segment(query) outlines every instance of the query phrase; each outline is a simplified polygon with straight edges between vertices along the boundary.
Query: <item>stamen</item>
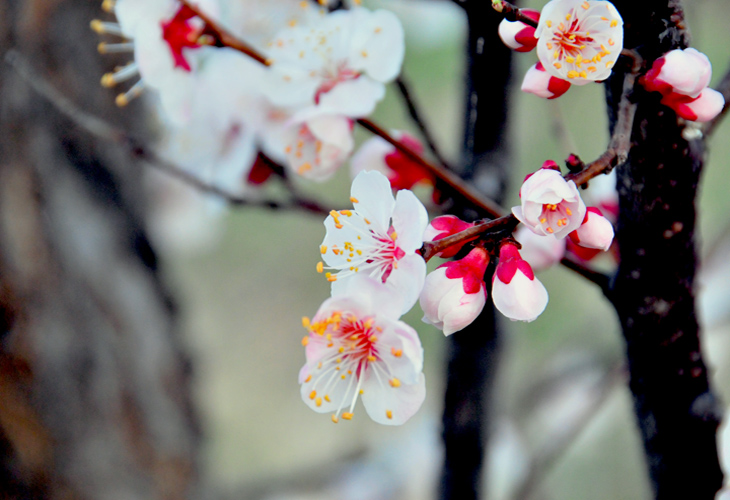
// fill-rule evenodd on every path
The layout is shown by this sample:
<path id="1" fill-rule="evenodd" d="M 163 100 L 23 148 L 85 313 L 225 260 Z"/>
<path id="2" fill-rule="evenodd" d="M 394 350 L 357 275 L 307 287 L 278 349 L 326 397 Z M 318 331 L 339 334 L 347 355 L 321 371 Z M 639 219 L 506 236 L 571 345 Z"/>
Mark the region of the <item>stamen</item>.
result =
<path id="1" fill-rule="evenodd" d="M 124 38 L 124 35 L 119 24 L 115 23 L 100 21 L 102 20 L 95 19 L 90 22 L 90 26 L 92 30 L 98 34 L 107 34 L 119 36 Z"/>
<path id="2" fill-rule="evenodd" d="M 116 72 L 104 74 L 101 80 L 101 85 L 108 88 L 112 87 L 122 82 L 132 78 L 139 74 L 137 63 L 130 63 L 117 70 Z"/>
<path id="3" fill-rule="evenodd" d="M 139 96 L 143 92 L 144 88 L 144 84 L 142 80 L 140 80 L 131 87 L 126 93 L 120 94 L 116 97 L 115 102 L 118 107 L 124 107 L 129 104 L 132 100 Z"/>
<path id="4" fill-rule="evenodd" d="M 115 53 L 130 52 L 134 51 L 134 42 L 112 43 L 100 42 L 97 47 L 100 54 L 104 54 Z"/>

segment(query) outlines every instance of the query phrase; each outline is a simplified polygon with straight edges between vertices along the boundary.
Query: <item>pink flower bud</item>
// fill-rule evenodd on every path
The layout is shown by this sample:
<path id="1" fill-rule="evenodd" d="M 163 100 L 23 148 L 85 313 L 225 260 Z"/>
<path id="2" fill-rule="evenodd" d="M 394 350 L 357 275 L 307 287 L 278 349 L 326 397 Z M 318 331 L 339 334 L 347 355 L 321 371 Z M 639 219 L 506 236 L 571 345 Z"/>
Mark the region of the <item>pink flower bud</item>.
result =
<path id="1" fill-rule="evenodd" d="M 425 231 L 423 237 L 423 241 L 436 241 L 457 233 L 473 226 L 473 223 L 468 223 L 461 220 L 457 217 L 452 215 L 443 215 L 435 218 L 430 222 Z M 454 245 L 435 255 L 442 258 L 450 258 L 456 255 L 468 241 L 473 241 L 476 237 L 461 243 Z"/>
<path id="2" fill-rule="evenodd" d="M 655 61 L 652 67 L 642 79 L 642 83 L 647 90 L 659 92 L 666 95 L 672 92 L 692 97 L 697 97 L 706 88 L 710 81 L 712 73 L 711 64 L 706 55 L 692 48 L 676 49 L 669 52 Z"/>
<path id="3" fill-rule="evenodd" d="M 607 251 L 610 247 L 614 237 L 614 232 L 612 224 L 604 217 L 599 209 L 595 207 L 588 207 L 582 225 L 569 235 L 573 242 L 583 247 L 603 250 Z"/>
<path id="4" fill-rule="evenodd" d="M 548 294 L 541 282 L 536 278 L 530 265 L 522 259 L 517 248 L 513 243 L 507 242 L 501 246 L 499 260 L 493 279 L 492 288 L 492 297 L 495 307 L 504 315 L 514 321 L 516 320 L 530 322 L 536 319 L 544 310 L 548 301 Z"/>
<path id="5" fill-rule="evenodd" d="M 512 207 L 512 211 L 516 218 L 537 235 L 552 235 L 556 238 L 561 239 L 580 226 L 585 215 L 586 209 L 574 182 L 564 180 L 560 172 L 548 167 L 540 169 L 526 179 L 520 190 L 521 206 Z"/>
<path id="6" fill-rule="evenodd" d="M 374 170 L 379 171 L 387 177 L 391 184 L 392 189 L 396 190 L 405 189 L 411 189 L 416 183 L 423 182 L 433 184 L 433 176 L 420 165 L 416 163 L 400 151 L 380 137 L 373 137 L 365 142 L 353 156 L 351 162 L 351 173 L 354 178 L 359 172 Z M 416 153 L 421 154 L 424 149 L 420 141 L 406 132 L 394 131 L 392 135 Z"/>
<path id="7" fill-rule="evenodd" d="M 561 96 L 569 89 L 571 85 L 568 81 L 549 75 L 539 61 L 529 69 L 525 75 L 521 88 L 522 92 L 532 93 L 540 97 L 548 99 L 553 99 Z"/>
<path id="8" fill-rule="evenodd" d="M 420 296 L 420 305 L 424 312 L 423 321 L 443 330 L 444 335 L 449 335 L 466 327 L 480 314 L 486 302 L 486 286 L 483 279 L 489 260 L 487 252 L 482 248 L 476 247 L 463 259 L 446 263 L 440 266 L 426 277 L 425 284 Z"/>
<path id="9" fill-rule="evenodd" d="M 705 88 L 698 97 L 693 99 L 689 98 L 684 99 L 678 98 L 672 99 L 671 95 L 663 99 L 662 102 L 673 109 L 679 116 L 689 121 L 706 122 L 711 120 L 717 116 L 722 110 L 725 104 L 724 96 L 719 92 L 710 88 Z"/>
<path id="10" fill-rule="evenodd" d="M 529 52 L 537 45 L 537 39 L 534 35 L 536 29 L 520 21 L 512 22 L 505 19 L 500 22 L 498 30 L 499 35 L 505 45 L 510 48 L 518 52 Z M 521 12 L 531 19 L 538 23 L 540 15 L 539 12 L 531 9 L 521 9 Z"/>

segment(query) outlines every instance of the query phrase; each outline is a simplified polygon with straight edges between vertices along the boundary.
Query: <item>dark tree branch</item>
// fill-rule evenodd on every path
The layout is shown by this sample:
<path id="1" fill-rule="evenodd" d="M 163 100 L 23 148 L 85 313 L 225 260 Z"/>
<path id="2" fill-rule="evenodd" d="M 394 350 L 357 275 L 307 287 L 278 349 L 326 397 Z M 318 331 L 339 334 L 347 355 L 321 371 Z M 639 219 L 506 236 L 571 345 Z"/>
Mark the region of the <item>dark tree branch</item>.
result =
<path id="1" fill-rule="evenodd" d="M 398 89 L 407 107 L 410 117 L 419 130 L 427 146 L 439 164 L 449 169 L 452 169 L 439 150 L 433 137 L 418 109 L 409 89 L 409 87 L 402 73 L 394 82 Z"/>
<path id="2" fill-rule="evenodd" d="M 695 305 L 694 284 L 697 261 L 695 248 L 696 198 L 705 145 L 701 138 L 689 141 L 682 137 L 684 122 L 659 102 L 658 96 L 646 95 L 638 104 L 628 161 L 617 168 L 620 211 L 617 234 L 621 259 L 610 297 L 618 313 L 626 343 L 632 393 L 656 499 L 692 498 L 698 500 L 712 500 L 724 481 L 717 455 L 716 433 L 721 417 L 720 405 L 710 387 L 709 375 L 701 353 Z M 649 63 L 669 50 L 687 47 L 687 34 L 681 6 L 677 0 L 615 0 L 625 22 L 625 47 L 641 49 L 642 55 Z M 626 69 L 619 67 L 607 83 L 607 94 L 612 128 L 620 117 L 620 102 Z"/>

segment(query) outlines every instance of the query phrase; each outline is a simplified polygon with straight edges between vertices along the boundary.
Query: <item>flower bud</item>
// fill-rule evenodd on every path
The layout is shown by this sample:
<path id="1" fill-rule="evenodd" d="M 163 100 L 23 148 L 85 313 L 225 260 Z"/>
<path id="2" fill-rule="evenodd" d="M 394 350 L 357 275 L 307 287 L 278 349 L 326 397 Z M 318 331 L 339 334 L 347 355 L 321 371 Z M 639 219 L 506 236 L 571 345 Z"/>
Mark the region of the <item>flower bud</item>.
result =
<path id="1" fill-rule="evenodd" d="M 529 69 L 525 75 L 521 88 L 523 92 L 531 93 L 543 98 L 552 99 L 559 97 L 565 93 L 569 89 L 571 85 L 568 81 L 549 75 L 539 61 Z"/>
<path id="2" fill-rule="evenodd" d="M 423 321 L 443 330 L 444 335 L 449 335 L 464 328 L 473 322 L 481 312 L 486 302 L 486 286 L 483 279 L 489 260 L 487 252 L 482 248 L 476 247 L 463 259 L 443 264 L 427 276 L 424 287 L 420 296 L 420 305 L 424 312 Z"/>
<path id="3" fill-rule="evenodd" d="M 548 301 L 548 294 L 541 282 L 535 277 L 531 267 L 526 261 L 522 259 L 516 246 L 510 242 L 501 245 L 499 260 L 493 279 L 492 288 L 492 297 L 495 307 L 509 319 L 530 322 L 536 319 L 544 310 Z"/>
<path id="4" fill-rule="evenodd" d="M 520 21 L 512 22 L 505 19 L 499 24 L 498 32 L 501 39 L 506 46 L 518 52 L 529 52 L 537 45 L 537 38 L 534 37 L 535 28 Z M 521 13 L 538 23 L 540 15 L 539 12 L 531 9 L 521 9 Z"/>
<path id="5" fill-rule="evenodd" d="M 612 224 L 604 217 L 599 209 L 595 207 L 588 207 L 582 225 L 569 235 L 572 241 L 576 244 L 586 248 L 599 249 L 607 252 L 610 247 L 614 237 L 614 232 Z"/>
<path id="6" fill-rule="evenodd" d="M 461 220 L 457 217 L 453 215 L 445 215 L 434 218 L 429 224 L 424 232 L 423 237 L 424 241 L 436 241 L 457 233 L 473 226 L 473 223 L 468 223 Z M 442 258 L 450 258 L 456 255 L 468 241 L 473 241 L 476 237 L 454 245 L 435 255 Z"/>

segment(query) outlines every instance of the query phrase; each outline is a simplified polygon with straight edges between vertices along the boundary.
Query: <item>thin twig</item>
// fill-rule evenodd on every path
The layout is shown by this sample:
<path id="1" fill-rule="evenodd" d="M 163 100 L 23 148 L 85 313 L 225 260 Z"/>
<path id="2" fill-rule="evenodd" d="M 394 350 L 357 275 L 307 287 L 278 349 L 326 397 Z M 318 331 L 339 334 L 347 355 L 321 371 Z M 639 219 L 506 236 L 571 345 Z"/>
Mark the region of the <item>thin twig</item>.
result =
<path id="1" fill-rule="evenodd" d="M 144 143 L 100 118 L 82 110 L 62 94 L 33 69 L 16 50 L 9 50 L 5 56 L 5 62 L 38 94 L 44 98 L 71 121 L 94 137 L 121 145 L 133 157 L 144 161 L 144 163 L 177 179 L 202 192 L 220 197 L 231 205 L 269 208 L 274 209 L 303 209 L 310 212 L 324 215 L 330 212 L 313 201 L 295 195 L 285 202 L 273 200 L 251 200 L 217 186 L 210 184 L 175 164 L 166 160 L 152 148 L 146 147 Z"/>
<path id="2" fill-rule="evenodd" d="M 408 86 L 402 73 L 394 82 L 396 85 L 406 105 L 411 118 L 419 130 L 426 144 L 433 155 L 440 164 L 450 170 L 453 170 L 440 152 L 430 131 L 417 108 Z"/>
<path id="3" fill-rule="evenodd" d="M 625 75 L 622 97 L 618 108 L 616 125 L 607 150 L 595 161 L 587 165 L 585 169 L 575 174 L 571 173 L 565 176 L 566 180 L 572 180 L 579 186 L 585 184 L 591 179 L 602 174 L 608 174 L 612 169 L 626 161 L 631 145 L 631 136 L 637 104 L 631 101 L 631 96 L 635 83 L 636 75 L 633 71 Z"/>
<path id="4" fill-rule="evenodd" d="M 258 62 L 266 66 L 271 65 L 271 60 L 259 52 L 253 47 L 230 33 L 223 27 L 208 16 L 197 6 L 186 0 L 180 0 L 182 4 L 188 8 L 206 24 L 204 32 L 213 36 L 216 41 L 216 46 L 228 47 L 243 53 Z"/>
<path id="5" fill-rule="evenodd" d="M 494 10 L 504 15 L 505 19 L 509 21 L 519 21 L 529 26 L 536 28 L 538 24 L 535 20 L 523 14 L 521 10 L 515 5 L 503 0 L 492 0 L 492 6 Z"/>
<path id="6" fill-rule="evenodd" d="M 491 217 L 496 218 L 502 216 L 505 212 L 500 206 L 491 200 L 484 197 L 475 190 L 462 181 L 458 176 L 438 166 L 433 164 L 405 145 L 393 137 L 384 129 L 367 118 L 362 118 L 355 121 L 361 126 L 374 134 L 379 136 L 384 139 L 409 158 L 427 170 L 439 180 L 445 183 L 467 202 L 471 204 L 476 208 L 481 210 Z"/>
<path id="7" fill-rule="evenodd" d="M 512 214 L 492 220 L 485 219 L 476 222 L 475 225 L 457 233 L 438 240 L 425 242 L 419 251 L 425 260 L 428 261 L 439 253 L 453 245 L 465 242 L 473 239 L 480 235 L 489 232 L 494 232 L 511 231 L 519 222 Z"/>

